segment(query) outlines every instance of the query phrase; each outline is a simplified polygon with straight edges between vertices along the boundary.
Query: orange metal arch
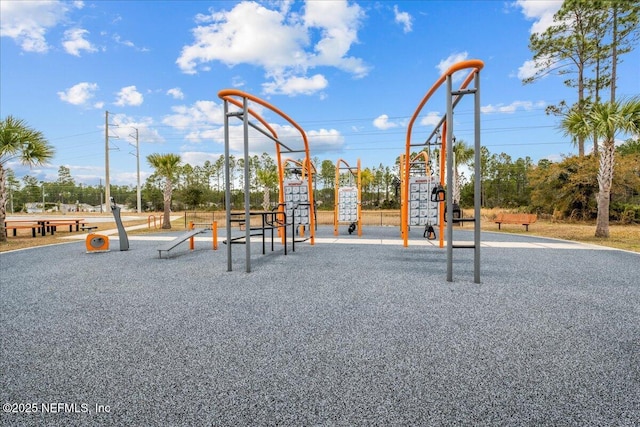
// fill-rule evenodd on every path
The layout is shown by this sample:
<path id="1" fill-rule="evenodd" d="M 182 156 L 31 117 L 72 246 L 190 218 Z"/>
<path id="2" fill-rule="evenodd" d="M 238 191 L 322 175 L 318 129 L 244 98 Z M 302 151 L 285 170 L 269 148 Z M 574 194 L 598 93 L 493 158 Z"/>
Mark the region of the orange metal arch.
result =
<path id="1" fill-rule="evenodd" d="M 469 85 L 484 66 L 484 61 L 473 59 L 454 63 L 432 86 L 424 96 L 418 105 L 408 124 L 406 138 L 405 154 L 403 158 L 405 163 L 401 170 L 402 174 L 401 185 L 402 194 L 401 199 L 401 233 L 403 240 L 403 245 L 408 247 L 408 208 L 410 168 L 411 159 L 410 155 L 411 149 L 411 139 L 414 124 L 426 103 L 433 95 L 446 81 L 448 77 L 459 71 L 471 69 L 460 87 L 460 91 L 464 89 Z M 444 185 L 444 174 L 446 158 L 446 129 L 447 123 L 444 115 L 441 121 L 443 131 L 441 132 L 442 140 L 440 159 L 440 180 L 442 185 Z M 444 246 L 443 234 L 444 228 L 444 209 L 440 209 L 440 247 Z"/>
<path id="2" fill-rule="evenodd" d="M 424 161 L 425 165 L 425 174 L 428 175 L 431 173 L 428 162 L 429 162 L 429 157 L 428 153 L 424 151 L 420 151 L 410 160 L 409 165 L 410 168 L 418 161 L 420 157 L 422 157 Z"/>
<path id="3" fill-rule="evenodd" d="M 242 103 L 232 98 L 234 96 L 244 98 L 246 98 L 263 106 L 274 112 L 286 120 L 299 131 L 304 141 L 306 154 L 308 154 L 308 140 L 305 132 L 303 128 L 299 126 L 296 122 L 278 108 L 259 98 L 246 92 L 235 89 L 224 89 L 218 92 L 218 96 L 222 99 L 226 100 L 238 106 L 242 107 Z M 251 114 L 268 128 L 275 134 L 275 131 L 256 113 L 250 110 Z"/>
<path id="4" fill-rule="evenodd" d="M 243 98 L 249 100 L 266 108 L 275 113 L 284 119 L 300 133 L 304 145 L 305 163 L 311 164 L 308 138 L 303 128 L 297 124 L 294 120 L 281 110 L 264 100 L 249 93 L 235 89 L 223 89 L 218 92 L 219 98 L 236 106 L 242 108 L 244 104 L 236 98 Z M 281 144 L 275 143 L 279 182 L 279 197 L 280 209 L 283 210 L 284 194 L 284 175 L 282 159 Z M 249 114 L 260 122 L 272 135 L 275 140 L 278 141 L 278 137 L 277 133 L 269 123 L 256 112 L 252 109 L 248 108 Z M 315 237 L 315 215 L 310 214 L 310 244 L 313 245 Z M 311 180 L 308 180 L 307 184 L 309 197 L 310 209 L 314 209 L 313 188 Z"/>
<path id="5" fill-rule="evenodd" d="M 309 179 L 312 179 L 313 175 L 317 173 L 315 165 L 307 159 L 301 162 L 301 161 L 290 158 L 284 158 L 283 161 L 283 169 L 286 169 L 288 163 L 294 164 L 301 168 L 302 178 L 309 177 Z"/>

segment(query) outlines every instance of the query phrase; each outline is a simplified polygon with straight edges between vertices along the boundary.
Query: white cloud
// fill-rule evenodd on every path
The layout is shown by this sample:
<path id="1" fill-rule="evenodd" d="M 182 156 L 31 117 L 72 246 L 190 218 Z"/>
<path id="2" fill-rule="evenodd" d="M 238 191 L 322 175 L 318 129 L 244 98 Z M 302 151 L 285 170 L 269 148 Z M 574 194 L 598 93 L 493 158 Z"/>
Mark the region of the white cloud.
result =
<path id="1" fill-rule="evenodd" d="M 424 126 L 433 126 L 431 127 L 437 126 L 442 118 L 443 114 L 433 111 L 428 113 L 423 117 L 422 117 L 419 123 Z"/>
<path id="2" fill-rule="evenodd" d="M 537 60 L 528 60 L 524 62 L 522 66 L 518 68 L 517 76 L 520 80 L 524 80 L 533 77 L 537 75 L 538 77 L 543 78 L 547 77 L 549 75 L 543 71 L 553 66 L 555 60 L 549 56 L 542 56 Z"/>
<path id="3" fill-rule="evenodd" d="M 397 123 L 389 122 L 389 118 L 387 114 L 383 114 L 374 119 L 373 124 L 377 129 L 386 130 L 392 128 L 394 128 L 399 126 Z"/>
<path id="4" fill-rule="evenodd" d="M 137 91 L 136 86 L 132 85 L 132 86 L 125 87 L 120 90 L 117 95 L 117 101 L 113 104 L 120 106 L 140 106 L 143 102 L 143 95 Z"/>
<path id="5" fill-rule="evenodd" d="M 454 53 L 450 55 L 446 58 L 440 61 L 436 67 L 439 71 L 442 76 L 446 71 L 453 65 L 459 62 L 467 60 L 468 56 L 468 52 L 462 52 L 460 53 Z M 453 81 L 457 81 L 461 80 L 464 76 L 461 72 L 456 72 L 453 76 Z"/>
<path id="6" fill-rule="evenodd" d="M 213 142 L 220 145 L 224 144 L 224 129 L 222 125 L 224 121 L 223 105 L 210 101 L 198 101 L 190 106 L 177 106 L 172 108 L 174 114 L 165 117 L 162 123 L 176 129 L 189 131 L 183 138 L 188 142 L 197 144 L 206 141 Z M 306 132 L 312 152 L 317 153 L 338 148 L 343 144 L 344 139 L 338 130 L 319 129 Z M 279 140 L 294 150 L 303 149 L 303 140 L 298 130 L 289 124 L 269 123 L 278 136 Z M 250 127 L 249 132 L 249 147 L 250 155 L 266 153 L 275 154 L 275 144 L 271 139 L 265 138 L 263 134 Z M 229 128 L 230 152 L 242 154 L 244 147 L 244 131 L 241 122 L 231 121 Z M 266 108 L 253 103 L 249 107 L 258 114 L 265 118 Z"/>
<path id="7" fill-rule="evenodd" d="M 510 104 L 506 105 L 502 104 L 495 105 L 495 106 L 491 104 L 481 107 L 481 112 L 486 114 L 495 113 L 503 113 L 510 114 L 514 113 L 518 110 L 530 111 L 536 108 L 542 108 L 547 104 L 543 101 L 534 102 L 530 101 L 515 101 Z"/>
<path id="8" fill-rule="evenodd" d="M 349 72 L 358 77 L 364 77 L 368 72 L 368 68 L 361 59 L 346 56 L 352 44 L 357 43 L 357 31 L 364 16 L 364 11 L 356 4 L 349 5 L 346 1 L 307 1 L 305 5 L 304 21 L 306 26 L 306 30 L 320 29 L 322 37 L 314 46 L 314 54 L 310 61 L 310 65 L 323 65 L 334 66 Z"/>
<path id="9" fill-rule="evenodd" d="M 47 52 L 50 48 L 45 36 L 47 31 L 62 22 L 66 14 L 70 10 L 67 3 L 59 1 L 43 1 L 4 1 L 0 2 L 0 36 L 13 38 L 15 42 L 19 44 L 24 51 L 42 53 Z"/>
<path id="10" fill-rule="evenodd" d="M 164 139 L 157 130 L 153 128 L 154 123 L 152 117 L 144 117 L 135 119 L 124 114 L 115 114 L 110 117 L 110 122 L 118 126 L 110 127 L 109 132 L 111 136 L 117 136 L 120 140 L 125 141 L 135 146 L 135 129 L 138 129 L 138 141 L 141 143 L 159 143 L 164 141 Z"/>
<path id="11" fill-rule="evenodd" d="M 193 166 L 203 166 L 208 159 L 211 163 L 215 163 L 223 152 L 219 153 L 214 153 L 198 151 L 185 151 L 180 153 L 180 157 L 184 163 L 189 164 Z"/>
<path id="12" fill-rule="evenodd" d="M 523 80 L 533 77 L 539 70 L 536 65 L 536 61 L 532 60 L 526 60 L 522 66 L 518 68 L 518 72 L 517 75 L 518 79 Z"/>
<path id="13" fill-rule="evenodd" d="M 280 9 L 269 9 L 255 2 L 243 1 L 234 6 L 231 10 L 196 16 L 196 20 L 200 25 L 193 29 L 194 44 L 184 46 L 176 63 L 183 72 L 193 74 L 206 68 L 208 63 L 218 61 L 231 66 L 239 64 L 251 64 L 263 68 L 267 77 L 274 80 L 263 86 L 265 90 L 292 95 L 299 93 L 309 94 L 326 88 L 326 79 L 320 74 L 310 77 L 305 76 L 308 69 L 320 66 L 332 66 L 346 71 L 358 78 L 368 74 L 368 66 L 359 58 L 347 56 L 351 46 L 357 42 L 357 31 L 364 14 L 360 6 L 342 1 L 308 1 L 301 12 L 297 13 L 290 10 L 291 3 L 280 3 Z"/>
<path id="14" fill-rule="evenodd" d="M 561 8 L 563 1 L 561 0 L 518 0 L 514 3 L 523 10 L 521 11 L 527 19 L 534 21 L 530 30 L 531 33 L 542 33 L 553 24 L 553 15 Z"/>
<path id="15" fill-rule="evenodd" d="M 142 47 L 138 47 L 131 41 L 122 39 L 120 35 L 118 34 L 114 34 L 113 36 L 113 40 L 117 43 L 127 47 L 129 47 L 136 50 L 137 51 L 144 52 L 148 52 L 149 50 L 148 48 Z"/>
<path id="16" fill-rule="evenodd" d="M 198 101 L 191 105 L 173 106 L 173 114 L 166 116 L 161 123 L 181 131 L 187 131 L 183 138 L 191 144 L 196 144 L 204 142 L 216 144 L 214 150 L 220 150 L 219 145 L 224 145 L 224 116 L 223 105 L 210 101 Z M 312 152 L 316 153 L 341 147 L 344 141 L 339 131 L 332 129 L 321 129 L 306 132 Z M 303 150 L 303 140 L 298 130 L 288 123 L 283 124 L 269 122 L 281 141 L 293 150 Z M 255 154 L 259 155 L 264 152 L 275 154 L 275 143 L 250 126 L 249 131 L 249 150 L 251 155 Z M 230 149 L 232 153 L 242 154 L 244 147 L 244 133 L 242 122 L 237 120 L 231 120 L 229 127 L 229 135 Z M 257 114 L 264 118 L 268 117 L 269 109 L 255 103 L 250 103 L 249 107 Z M 188 151 L 192 149 L 193 145 L 184 149 Z M 257 119 L 251 118 L 253 122 L 257 123 Z"/>
<path id="17" fill-rule="evenodd" d="M 134 43 L 128 40 L 123 40 L 119 34 L 114 34 L 113 36 L 113 40 L 117 43 L 128 47 L 135 48 L 135 47 Z"/>
<path id="18" fill-rule="evenodd" d="M 83 50 L 89 52 L 95 52 L 98 50 L 88 41 L 84 37 L 90 33 L 87 30 L 79 28 L 75 28 L 65 31 L 64 36 L 63 46 L 66 52 L 72 55 L 76 56 L 80 56 L 80 52 Z"/>
<path id="19" fill-rule="evenodd" d="M 324 76 L 320 74 L 317 74 L 309 78 L 305 77 L 296 77 L 284 78 L 278 75 L 273 82 L 269 82 L 262 84 L 264 93 L 269 94 L 283 94 L 293 96 L 300 94 L 305 94 L 310 95 L 328 87 L 328 82 Z"/>
<path id="20" fill-rule="evenodd" d="M 81 82 L 64 91 L 57 92 L 60 99 L 65 102 L 75 105 L 87 105 L 90 100 L 94 97 L 95 93 L 98 89 L 97 83 Z"/>
<path id="21" fill-rule="evenodd" d="M 219 125 L 224 123 L 224 114 L 222 105 L 216 103 L 212 101 L 197 101 L 190 107 L 184 105 L 172 107 L 173 114 L 165 117 L 162 122 L 166 125 L 179 129 L 198 128 L 214 125 Z"/>
<path id="22" fill-rule="evenodd" d="M 332 129 L 320 129 L 318 130 L 311 130 L 307 132 L 309 140 L 310 151 L 314 154 L 329 151 L 335 151 L 341 149 L 344 143 L 344 138 L 338 130 Z"/>
<path id="23" fill-rule="evenodd" d="M 526 19 L 534 21 L 530 29 L 530 33 L 542 33 L 548 28 L 554 24 L 554 14 L 562 7 L 563 0 L 517 0 L 514 5 L 520 8 Z M 521 80 L 525 80 L 538 75 L 544 79 L 545 74 L 538 74 L 546 68 L 544 64 L 549 62 L 547 58 L 542 58 L 538 61 L 532 60 L 528 60 L 524 62 L 522 66 L 518 68 L 517 77 Z"/>
<path id="24" fill-rule="evenodd" d="M 192 30 L 195 40 L 192 45 L 184 46 L 181 54 L 176 62 L 185 73 L 195 74 L 198 64 L 219 61 L 231 66 L 241 63 L 247 63 L 261 66 L 267 69 L 276 69 L 298 65 L 304 60 L 305 54 L 301 47 L 309 41 L 302 24 L 285 24 L 285 17 L 280 12 L 268 9 L 254 2 L 241 2 L 230 11 L 214 12 L 206 20 L 201 16 L 199 21 L 212 23 L 206 26 L 199 26 Z"/>
<path id="25" fill-rule="evenodd" d="M 243 77 L 241 76 L 234 76 L 232 79 L 232 85 L 235 89 L 236 88 L 244 87 L 246 83 Z"/>
<path id="26" fill-rule="evenodd" d="M 175 99 L 184 99 L 184 95 L 180 88 L 176 87 L 177 88 L 172 88 L 167 91 L 167 95 L 171 96 Z"/>
<path id="27" fill-rule="evenodd" d="M 410 14 L 406 12 L 400 12 L 397 5 L 394 5 L 395 22 L 403 25 L 403 29 L 404 33 L 412 32 L 412 18 Z"/>
<path id="28" fill-rule="evenodd" d="M 200 143 L 203 141 L 213 141 L 219 144 L 224 144 L 224 129 L 221 127 L 211 129 L 201 128 L 197 128 L 191 131 L 184 136 L 184 139 L 192 143 Z M 243 137 L 242 128 L 241 126 L 231 126 L 229 132 L 230 134 L 231 146 L 233 146 L 235 141 L 239 140 Z M 239 150 L 242 148 L 241 142 Z"/>

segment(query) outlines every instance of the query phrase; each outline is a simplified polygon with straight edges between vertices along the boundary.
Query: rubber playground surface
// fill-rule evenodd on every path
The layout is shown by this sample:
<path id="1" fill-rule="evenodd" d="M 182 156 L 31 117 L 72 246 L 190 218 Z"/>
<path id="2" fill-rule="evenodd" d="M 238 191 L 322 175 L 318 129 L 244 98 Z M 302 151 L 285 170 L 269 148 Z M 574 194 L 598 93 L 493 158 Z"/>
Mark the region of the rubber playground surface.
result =
<path id="1" fill-rule="evenodd" d="M 300 243 L 285 256 L 281 244 L 262 256 L 260 242 L 252 243 L 251 274 L 244 271 L 244 245 L 233 245 L 233 271 L 227 271 L 226 245 L 213 252 L 210 232 L 198 235 L 193 253 L 186 242 L 171 251 L 169 259 L 159 259 L 156 247 L 181 232 L 147 236 L 129 236 L 130 250 L 119 252 L 117 236 L 111 236 L 110 253 L 86 253 L 84 239 L 63 244 L 0 254 L 1 328 L 0 371 L 1 425 L 70 425 L 166 426 L 189 425 L 251 426 L 278 425 L 308 426 L 477 425 L 640 426 L 640 256 L 634 253 L 558 240 L 482 232 L 481 284 L 473 283 L 473 250 L 454 249 L 453 282 L 446 282 L 446 252 L 422 238 L 422 230 L 412 230 L 409 247 L 401 247 L 398 227 L 365 227 L 360 238 L 342 228 L 337 239 L 329 227 L 319 227 L 315 245 Z M 472 241 L 471 230 L 455 229 L 454 240 Z"/>

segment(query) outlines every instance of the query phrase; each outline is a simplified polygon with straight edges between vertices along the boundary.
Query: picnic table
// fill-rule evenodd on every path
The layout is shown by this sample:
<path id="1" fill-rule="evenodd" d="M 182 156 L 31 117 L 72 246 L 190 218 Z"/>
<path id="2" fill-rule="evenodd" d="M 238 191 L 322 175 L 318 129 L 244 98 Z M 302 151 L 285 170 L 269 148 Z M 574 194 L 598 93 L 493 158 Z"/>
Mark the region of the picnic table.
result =
<path id="1" fill-rule="evenodd" d="M 17 236 L 17 229 L 32 229 L 32 237 L 36 237 L 37 233 L 39 233 L 43 236 L 45 236 L 47 232 L 53 235 L 59 226 L 69 226 L 69 232 L 78 231 L 87 224 L 83 218 L 27 218 L 23 219 L 9 219 L 5 220 L 5 230 L 8 237 L 9 233 L 9 230 L 13 230 L 13 236 Z"/>
<path id="2" fill-rule="evenodd" d="M 69 232 L 73 232 L 75 227 L 75 231 L 80 231 L 80 226 L 86 225 L 83 218 L 65 218 L 63 219 L 48 219 L 44 220 L 45 225 L 52 235 L 57 231 L 57 227 L 62 226 L 69 226 Z"/>

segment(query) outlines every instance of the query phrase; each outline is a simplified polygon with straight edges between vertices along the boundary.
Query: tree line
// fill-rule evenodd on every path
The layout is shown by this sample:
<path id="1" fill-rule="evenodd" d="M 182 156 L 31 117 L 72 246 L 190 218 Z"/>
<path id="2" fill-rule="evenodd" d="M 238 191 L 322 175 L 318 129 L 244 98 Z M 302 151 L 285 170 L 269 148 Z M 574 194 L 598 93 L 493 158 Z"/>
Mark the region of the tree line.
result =
<path id="1" fill-rule="evenodd" d="M 598 191 L 597 175 L 598 159 L 594 154 L 583 156 L 568 156 L 557 163 L 544 159 L 535 164 L 529 157 L 514 159 L 506 153 L 492 153 L 485 147 L 481 147 L 481 206 L 488 208 L 505 208 L 580 220 L 595 219 L 597 211 L 595 195 Z M 78 204 L 98 207 L 104 200 L 104 186 L 77 183 L 66 166 L 59 166 L 57 181 L 43 182 L 28 174 L 18 180 L 10 169 L 7 174 L 8 207 L 11 212 L 24 212 L 29 204 L 40 203 L 44 200 L 48 210 L 54 210 L 62 204 Z M 224 155 L 213 162 L 207 161 L 202 165 L 181 164 L 178 155 L 172 174 L 172 196 L 170 201 L 172 210 L 221 210 L 225 208 Z M 631 139 L 617 147 L 617 162 L 613 182 L 611 219 L 640 222 L 640 141 Z M 399 158 L 393 166 L 365 167 L 361 173 L 363 209 L 399 209 Z M 277 200 L 278 188 L 276 165 L 270 155 L 264 153 L 249 159 L 250 181 L 249 185 L 252 208 L 263 209 L 264 191 L 270 191 L 273 208 Z M 319 209 L 332 210 L 334 205 L 335 165 L 331 160 L 320 160 L 316 158 L 314 163 L 321 165 L 314 177 L 315 198 Z M 143 211 L 163 211 L 165 178 L 161 170 L 155 169 L 153 174 L 147 178 L 141 189 Z M 233 208 L 242 208 L 244 199 L 244 159 L 230 156 L 230 170 Z M 111 194 L 118 203 L 136 209 L 136 185 L 111 185 Z M 473 177 L 464 171 L 458 173 L 460 192 L 459 202 L 464 209 L 473 206 Z M 457 166 L 458 171 L 466 164 L 473 170 L 472 156 L 458 156 L 467 161 Z M 294 167 L 286 170 L 286 178 L 295 178 L 301 172 Z M 457 142 L 456 151 L 474 152 L 462 142 Z"/>

